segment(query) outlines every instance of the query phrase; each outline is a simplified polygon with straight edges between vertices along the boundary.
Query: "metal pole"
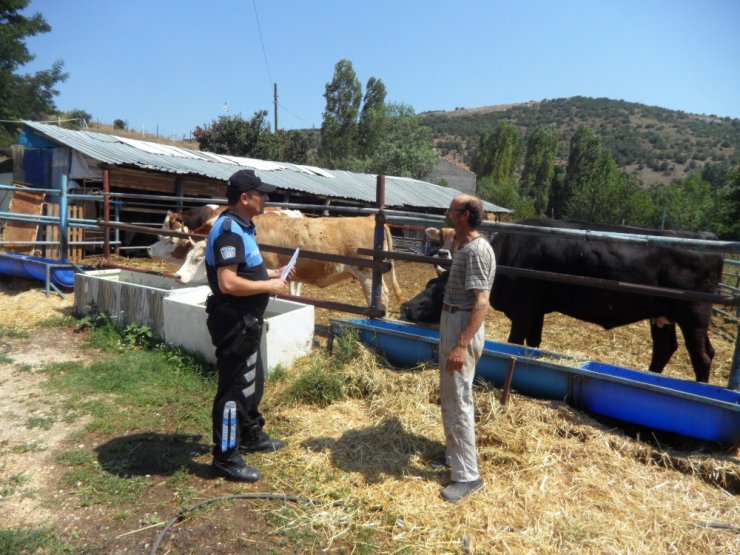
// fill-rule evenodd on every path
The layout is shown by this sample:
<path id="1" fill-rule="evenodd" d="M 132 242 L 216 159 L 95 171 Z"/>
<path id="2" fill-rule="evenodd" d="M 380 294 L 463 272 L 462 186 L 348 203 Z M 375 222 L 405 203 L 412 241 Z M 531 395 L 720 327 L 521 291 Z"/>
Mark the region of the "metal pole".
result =
<path id="1" fill-rule="evenodd" d="M 182 193 L 183 189 L 182 180 L 180 176 L 175 178 L 175 194 L 178 198 L 177 205 L 176 204 L 177 211 L 183 211 Z"/>
<path id="2" fill-rule="evenodd" d="M 67 261 L 69 253 L 68 234 L 68 201 L 67 197 L 68 179 L 66 174 L 62 174 L 61 179 L 59 226 L 60 248 L 60 260 Z"/>
<path id="3" fill-rule="evenodd" d="M 274 132 L 277 133 L 278 131 L 278 100 L 277 83 L 274 83 Z"/>
<path id="4" fill-rule="evenodd" d="M 374 250 L 378 251 L 383 249 L 385 225 L 385 214 L 383 214 L 385 193 L 385 176 L 378 175 L 376 186 L 376 203 L 378 211 L 375 218 L 374 243 Z M 376 267 L 372 271 L 372 279 L 371 308 L 380 310 L 382 303 L 382 274 Z M 374 261 L 380 261 L 384 258 L 377 254 L 372 256 Z"/>
<path id="5" fill-rule="evenodd" d="M 116 246 L 116 255 L 120 254 L 120 229 L 116 228 L 114 232 L 114 243 Z M 114 207 L 115 217 L 115 222 L 120 222 L 120 218 L 121 206 L 122 203 L 117 201 L 113 203 Z"/>
<path id="6" fill-rule="evenodd" d="M 509 366 L 505 378 L 502 391 L 501 402 L 502 406 L 507 404 L 515 367 L 516 363 L 516 357 L 510 357 Z"/>
<path id="7" fill-rule="evenodd" d="M 110 191 L 110 185 L 109 170 L 104 168 L 103 173 L 103 190 L 104 194 L 103 205 L 103 219 L 106 223 L 110 223 L 110 199 L 109 195 Z M 108 260 L 110 257 L 110 228 L 104 226 L 103 231 L 103 238 L 104 242 L 103 249 L 103 256 L 104 260 Z"/>

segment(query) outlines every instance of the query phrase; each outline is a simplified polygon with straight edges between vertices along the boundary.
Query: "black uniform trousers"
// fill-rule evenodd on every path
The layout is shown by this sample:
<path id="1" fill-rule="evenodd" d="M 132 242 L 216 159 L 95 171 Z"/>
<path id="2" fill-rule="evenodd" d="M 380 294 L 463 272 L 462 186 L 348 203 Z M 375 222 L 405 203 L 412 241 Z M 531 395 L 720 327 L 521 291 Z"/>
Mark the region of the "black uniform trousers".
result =
<path id="1" fill-rule="evenodd" d="M 261 318 L 256 318 L 225 304 L 212 302 L 209 306 L 207 325 L 213 343 L 216 349 L 218 376 L 218 385 L 212 411 L 213 441 L 213 456 L 221 460 L 226 460 L 236 453 L 241 442 L 247 442 L 257 439 L 265 421 L 258 408 L 264 391 L 264 371 L 259 350 L 262 331 Z M 252 324 L 245 327 L 245 315 Z M 259 324 L 255 329 L 255 320 Z"/>

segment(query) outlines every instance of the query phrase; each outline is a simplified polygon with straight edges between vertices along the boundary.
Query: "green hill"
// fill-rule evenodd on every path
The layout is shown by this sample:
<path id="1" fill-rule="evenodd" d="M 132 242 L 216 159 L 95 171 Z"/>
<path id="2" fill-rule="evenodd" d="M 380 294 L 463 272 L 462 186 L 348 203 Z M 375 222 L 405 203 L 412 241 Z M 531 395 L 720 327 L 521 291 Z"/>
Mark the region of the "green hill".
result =
<path id="1" fill-rule="evenodd" d="M 577 128 L 584 125 L 592 129 L 612 152 L 620 168 L 648 186 L 684 178 L 688 173 L 709 163 L 729 162 L 735 164 L 740 162 L 740 119 L 710 115 L 699 115 L 623 101 L 603 98 L 574 97 L 471 109 L 459 108 L 450 112 L 425 112 L 420 115 L 424 124 L 432 129 L 436 148 L 444 157 L 466 164 L 470 163 L 472 153 L 482 133 L 493 130 L 499 121 L 507 120 L 520 127 L 524 139 L 529 129 L 539 126 L 551 126 L 557 129 L 559 140 L 558 164 L 564 165 L 567 159 L 570 139 Z"/>

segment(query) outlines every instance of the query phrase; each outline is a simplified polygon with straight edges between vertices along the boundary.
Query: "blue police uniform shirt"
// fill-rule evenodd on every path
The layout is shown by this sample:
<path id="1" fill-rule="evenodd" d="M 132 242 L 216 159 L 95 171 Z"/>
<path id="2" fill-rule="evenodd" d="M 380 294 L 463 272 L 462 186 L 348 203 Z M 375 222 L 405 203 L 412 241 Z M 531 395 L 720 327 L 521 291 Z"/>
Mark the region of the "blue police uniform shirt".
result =
<path id="1" fill-rule="evenodd" d="M 237 275 L 253 281 L 269 280 L 267 269 L 260 253 L 256 238 L 256 230 L 254 224 L 245 220 L 238 214 L 231 210 L 227 210 L 217 220 L 209 234 L 206 250 L 206 269 L 209 285 L 217 300 L 261 316 L 264 312 L 269 300 L 269 293 L 246 296 L 235 296 L 223 293 L 218 286 L 217 268 L 222 266 L 237 265 Z"/>

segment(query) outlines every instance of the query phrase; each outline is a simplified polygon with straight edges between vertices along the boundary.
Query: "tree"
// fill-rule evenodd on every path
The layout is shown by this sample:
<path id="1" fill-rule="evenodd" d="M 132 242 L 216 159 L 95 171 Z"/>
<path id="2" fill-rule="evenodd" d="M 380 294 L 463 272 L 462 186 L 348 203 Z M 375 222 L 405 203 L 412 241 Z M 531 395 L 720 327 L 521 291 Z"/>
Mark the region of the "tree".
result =
<path id="1" fill-rule="evenodd" d="M 278 142 L 280 150 L 279 155 L 273 158 L 277 160 L 297 164 L 306 164 L 308 161 L 308 155 L 312 145 L 310 136 L 307 133 L 296 130 L 279 130 L 277 136 Z"/>
<path id="2" fill-rule="evenodd" d="M 275 149 L 275 143 L 270 138 L 270 129 L 266 110 L 256 111 L 249 122 L 240 116 L 221 116 L 210 124 L 203 127 L 197 126 L 193 133 L 200 149 L 205 151 L 236 156 L 247 156 L 264 159 L 272 159 L 271 155 Z"/>
<path id="3" fill-rule="evenodd" d="M 492 133 L 483 133 L 480 139 L 473 166 L 473 170 L 479 178 L 491 176 L 497 181 L 507 180 L 513 177 L 521 158 L 521 138 L 518 128 L 508 121 L 500 121 Z"/>
<path id="4" fill-rule="evenodd" d="M 618 169 L 616 162 L 609 152 L 601 149 L 590 180 L 574 191 L 566 206 L 566 217 L 592 222 L 607 224 L 627 224 L 641 226 L 650 226 L 652 212 L 649 194 L 644 191 L 636 180 Z"/>
<path id="5" fill-rule="evenodd" d="M 563 218 L 566 212 L 571 198 L 575 192 L 591 181 L 599 163 L 599 158 L 602 154 L 602 149 L 599 140 L 593 132 L 587 126 L 580 126 L 571 139 L 569 155 L 566 170 L 565 179 L 551 190 L 550 207 L 555 218 Z"/>
<path id="6" fill-rule="evenodd" d="M 653 192 L 653 202 L 656 209 L 661 212 L 661 219 L 665 213 L 665 228 L 680 229 L 694 231 L 718 231 L 715 214 L 716 210 L 716 200 L 710 184 L 702 178 L 701 172 L 695 172 L 684 180 L 667 185 L 655 188 Z"/>
<path id="7" fill-rule="evenodd" d="M 719 231 L 721 236 L 729 240 L 740 241 L 740 166 L 739 164 L 731 177 L 730 181 L 727 186 L 720 191 L 720 199 L 719 204 L 721 208 L 720 212 L 722 225 Z"/>
<path id="8" fill-rule="evenodd" d="M 526 153 L 520 183 L 520 191 L 523 198 L 533 198 L 533 207 L 536 214 L 541 216 L 546 213 L 550 188 L 555 172 L 555 163 L 558 142 L 557 133 L 554 128 L 538 126 L 528 136 Z"/>
<path id="9" fill-rule="evenodd" d="M 532 198 L 526 198 L 522 197 L 516 179 L 512 178 L 497 181 L 491 176 L 486 176 L 477 185 L 477 193 L 482 199 L 493 203 L 499 206 L 513 210 L 513 217 L 517 220 L 530 218 L 535 216 L 534 206 L 534 202 Z"/>
<path id="10" fill-rule="evenodd" d="M 66 125 L 73 129 L 80 129 L 88 127 L 90 121 L 92 121 L 93 117 L 89 112 L 81 109 L 75 109 L 64 113 L 64 119 L 69 120 Z"/>
<path id="11" fill-rule="evenodd" d="M 33 60 L 35 56 L 30 53 L 25 43 L 26 38 L 51 31 L 51 27 L 39 12 L 28 18 L 20 13 L 28 6 L 31 0 L 0 0 L 0 120 L 43 119 L 56 112 L 56 107 L 52 98 L 59 93 L 55 88 L 56 84 L 65 81 L 68 75 L 62 71 L 63 63 L 60 59 L 53 63 L 51 69 L 39 71 L 32 75 L 22 75 L 17 73 L 19 69 Z M 0 145 L 6 145 L 15 141 L 11 125 L 0 123 Z"/>
<path id="12" fill-rule="evenodd" d="M 326 84 L 325 93 L 326 104 L 321 129 L 321 140 L 319 150 L 319 158 L 324 165 L 330 168 L 336 168 L 338 163 L 343 159 L 353 154 L 356 141 L 359 109 L 362 96 L 361 85 L 349 60 L 343 59 L 336 63 L 332 81 Z"/>
<path id="13" fill-rule="evenodd" d="M 388 115 L 385 119 L 382 128 L 378 130 L 378 142 L 375 148 L 357 170 L 379 174 L 412 177 L 418 179 L 424 179 L 432 169 L 436 160 L 436 156 L 433 150 L 431 132 L 428 128 L 421 125 L 420 120 L 411 106 L 398 103 L 392 103 L 385 106 Z"/>
<path id="14" fill-rule="evenodd" d="M 381 80 L 371 77 L 368 81 L 359 120 L 357 143 L 357 152 L 360 157 L 366 157 L 375 151 L 379 144 L 388 115 L 388 111 L 385 104 L 386 92 L 385 86 Z"/>

